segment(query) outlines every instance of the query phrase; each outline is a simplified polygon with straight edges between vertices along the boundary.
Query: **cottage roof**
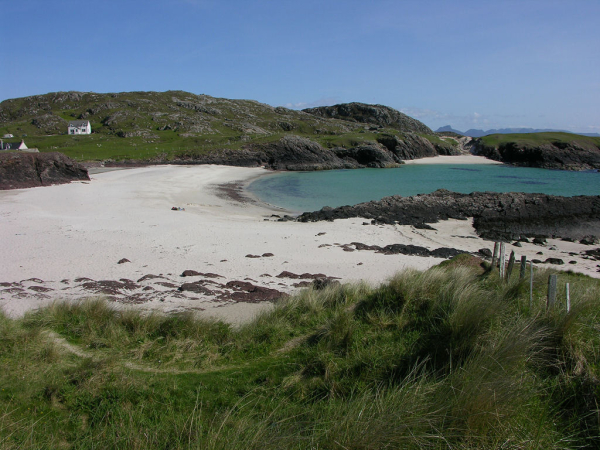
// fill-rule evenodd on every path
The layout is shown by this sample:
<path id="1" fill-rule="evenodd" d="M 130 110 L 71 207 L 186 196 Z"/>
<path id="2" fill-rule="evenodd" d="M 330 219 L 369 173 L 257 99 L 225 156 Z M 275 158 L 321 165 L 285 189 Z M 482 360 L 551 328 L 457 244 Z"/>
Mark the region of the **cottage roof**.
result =
<path id="1" fill-rule="evenodd" d="M 3 142 L 2 148 L 0 149 L 5 150 L 20 150 L 22 146 L 24 149 L 28 149 L 24 142 L 22 139 L 21 142 L 9 143 Z"/>
<path id="2" fill-rule="evenodd" d="M 86 126 L 90 123 L 89 122 L 88 120 L 72 120 L 74 121 L 69 121 L 69 127 L 79 127 Z"/>

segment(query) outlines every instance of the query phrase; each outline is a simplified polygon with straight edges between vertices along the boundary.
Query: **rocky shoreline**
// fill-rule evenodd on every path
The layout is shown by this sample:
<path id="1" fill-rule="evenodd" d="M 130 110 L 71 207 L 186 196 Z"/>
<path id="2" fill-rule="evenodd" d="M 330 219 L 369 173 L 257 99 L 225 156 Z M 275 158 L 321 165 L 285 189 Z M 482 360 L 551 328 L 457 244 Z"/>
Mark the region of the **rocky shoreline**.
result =
<path id="1" fill-rule="evenodd" d="M 600 196 L 561 197 L 542 194 L 478 192 L 467 194 L 462 194 L 439 189 L 433 193 L 409 197 L 393 196 L 352 206 L 344 206 L 336 208 L 325 207 L 319 211 L 303 213 L 296 220 L 304 222 L 341 219 L 355 217 L 371 219 L 372 223 L 410 225 L 417 227 L 426 228 L 440 220 L 473 218 L 474 227 L 479 235 L 484 239 L 509 241 L 527 238 L 558 238 L 587 241 L 594 243 L 600 234 Z"/>

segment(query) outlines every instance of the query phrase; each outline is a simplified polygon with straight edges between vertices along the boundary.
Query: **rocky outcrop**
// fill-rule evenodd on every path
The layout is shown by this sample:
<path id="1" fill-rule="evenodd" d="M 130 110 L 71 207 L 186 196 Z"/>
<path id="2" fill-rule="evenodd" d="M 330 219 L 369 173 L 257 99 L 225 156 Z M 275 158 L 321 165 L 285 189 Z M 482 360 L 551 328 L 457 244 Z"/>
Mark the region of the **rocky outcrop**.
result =
<path id="1" fill-rule="evenodd" d="M 446 219 L 462 219 L 473 218 L 475 228 L 480 236 L 489 239 L 515 240 L 525 237 L 554 237 L 580 239 L 587 235 L 597 235 L 600 229 L 600 196 L 559 197 L 541 194 L 476 192 L 471 194 L 461 194 L 441 189 L 431 194 L 426 194 L 409 197 L 393 196 L 370 202 L 336 208 L 324 208 L 317 212 L 305 213 L 298 217 L 299 221 L 331 220 L 354 217 L 372 219 L 374 223 L 398 224 L 420 226 Z"/>
<path id="2" fill-rule="evenodd" d="M 589 141 L 579 141 L 575 138 L 570 142 L 544 142 L 537 145 L 517 141 L 502 143 L 497 146 L 486 145 L 481 139 L 475 140 L 474 153 L 492 159 L 515 165 L 551 169 L 574 170 L 583 170 L 600 169 L 600 147 Z"/>
<path id="3" fill-rule="evenodd" d="M 373 105 L 354 102 L 330 106 L 326 106 L 304 109 L 303 111 L 309 114 L 326 118 L 333 118 L 348 121 L 375 125 L 379 127 L 393 128 L 403 132 L 412 132 L 429 134 L 433 134 L 432 130 L 423 123 L 404 114 L 392 108 L 381 105 Z"/>
<path id="4" fill-rule="evenodd" d="M 217 150 L 207 154 L 197 154 L 183 155 L 177 160 L 154 162 L 177 164 L 216 164 L 251 167 L 262 166 L 277 170 L 292 170 L 299 171 L 364 168 L 366 167 L 379 168 L 395 167 L 403 163 L 404 159 L 412 159 L 442 155 L 460 154 L 460 150 L 450 145 L 436 146 L 428 140 L 413 133 L 407 133 L 404 140 L 392 135 L 382 135 L 377 142 L 366 143 L 350 148 L 337 147 L 332 149 L 326 148 L 308 138 L 292 135 L 285 136 L 278 141 L 259 145 L 249 145 L 241 150 Z"/>
<path id="5" fill-rule="evenodd" d="M 44 153 L 0 152 L 0 190 L 16 189 L 67 183 L 78 180 L 89 180 L 87 169 L 80 164 L 73 161 L 59 152 Z"/>
<path id="6" fill-rule="evenodd" d="M 359 166 L 374 168 L 382 168 L 395 167 L 402 163 L 402 160 L 398 156 L 391 152 L 384 146 L 380 144 L 366 144 L 348 149 L 342 148 L 335 148 L 332 150 L 336 156 L 352 164 L 358 163 Z"/>
<path id="7" fill-rule="evenodd" d="M 442 142 L 435 144 L 431 142 L 427 139 L 414 133 L 405 133 L 403 139 L 395 135 L 383 134 L 377 138 L 377 141 L 384 146 L 396 156 L 400 160 L 409 160 L 442 155 L 457 155 L 461 153 L 460 147 L 453 147 L 452 145 Z"/>

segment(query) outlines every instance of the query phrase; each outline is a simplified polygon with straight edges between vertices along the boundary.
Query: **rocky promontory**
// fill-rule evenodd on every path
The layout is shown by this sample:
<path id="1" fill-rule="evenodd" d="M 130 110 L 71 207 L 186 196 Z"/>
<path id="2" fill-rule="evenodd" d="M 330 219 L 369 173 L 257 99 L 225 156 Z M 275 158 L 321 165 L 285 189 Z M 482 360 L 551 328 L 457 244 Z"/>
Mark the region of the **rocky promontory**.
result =
<path id="1" fill-rule="evenodd" d="M 0 152 L 0 190 L 16 189 L 67 183 L 72 181 L 89 180 L 87 168 L 58 152 L 43 153 Z"/>
<path id="2" fill-rule="evenodd" d="M 375 223 L 410 225 L 418 227 L 426 227 L 441 220 L 473 218 L 475 229 L 481 237 L 494 240 L 516 240 L 526 237 L 555 237 L 581 240 L 587 236 L 600 234 L 600 196 L 561 197 L 542 194 L 477 192 L 466 194 L 457 193 L 444 190 L 439 190 L 429 194 L 425 194 L 409 197 L 393 196 L 352 206 L 344 206 L 336 208 L 325 207 L 319 211 L 301 214 L 297 219 L 302 222 L 360 217 L 371 219 Z"/>
<path id="3" fill-rule="evenodd" d="M 473 152 L 478 155 L 513 165 L 550 169 L 573 170 L 600 170 L 600 138 L 596 138 L 565 133 L 538 133 L 526 135 L 494 135 L 474 140 Z"/>

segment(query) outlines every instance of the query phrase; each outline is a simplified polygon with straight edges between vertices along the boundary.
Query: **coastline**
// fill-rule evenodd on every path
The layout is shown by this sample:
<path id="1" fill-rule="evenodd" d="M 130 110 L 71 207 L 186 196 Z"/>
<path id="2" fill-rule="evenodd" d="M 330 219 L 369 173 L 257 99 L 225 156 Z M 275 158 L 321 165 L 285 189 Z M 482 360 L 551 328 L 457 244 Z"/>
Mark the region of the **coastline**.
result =
<path id="1" fill-rule="evenodd" d="M 221 186 L 231 184 L 237 194 L 247 195 L 243 188 L 257 177 L 272 173 L 266 169 L 206 165 L 178 166 L 153 166 L 93 174 L 90 182 L 0 192 L 0 212 L 5 224 L 0 231 L 5 260 L 12 262 L 0 271 L 0 306 L 9 316 L 17 316 L 58 299 L 104 296 L 118 306 L 168 312 L 193 311 L 238 324 L 271 305 L 279 297 L 311 284 L 313 277 L 327 276 L 345 282 L 380 283 L 407 267 L 423 270 L 442 262 L 442 258 L 404 255 L 388 255 L 364 250 L 351 243 L 382 246 L 393 244 L 417 245 L 433 249 L 451 247 L 470 252 L 493 247 L 493 243 L 478 238 L 470 220 L 449 220 L 435 224 L 432 230 L 417 229 L 411 226 L 367 225 L 361 218 L 312 223 L 280 222 L 277 217 L 287 213 L 256 201 L 244 201 L 224 194 Z M 567 267 L 597 277 L 595 263 L 577 256 L 566 256 L 590 248 L 577 243 L 549 240 L 545 248 L 527 243 L 514 251 L 531 259 L 542 249 L 545 256 L 577 260 L 577 265 Z M 183 278 L 182 273 L 189 270 L 197 272 Z"/>

